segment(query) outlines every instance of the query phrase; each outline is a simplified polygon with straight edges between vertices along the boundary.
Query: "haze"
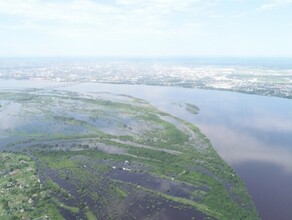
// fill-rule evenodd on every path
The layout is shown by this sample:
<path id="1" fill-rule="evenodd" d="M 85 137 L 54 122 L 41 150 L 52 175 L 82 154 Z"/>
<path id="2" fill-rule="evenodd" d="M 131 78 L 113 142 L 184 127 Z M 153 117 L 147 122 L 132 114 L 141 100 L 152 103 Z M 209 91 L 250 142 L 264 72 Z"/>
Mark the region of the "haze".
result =
<path id="1" fill-rule="evenodd" d="M 186 0 L 182 1 L 176 0 L 150 0 L 146 1 L 138 0 L 64 0 L 60 1 L 28 0 L 0 0 L 0 56 L 4 57 L 33 56 L 164 56 L 241 56 L 292 57 L 292 45 L 290 41 L 292 34 L 292 4 L 292 0 Z"/>

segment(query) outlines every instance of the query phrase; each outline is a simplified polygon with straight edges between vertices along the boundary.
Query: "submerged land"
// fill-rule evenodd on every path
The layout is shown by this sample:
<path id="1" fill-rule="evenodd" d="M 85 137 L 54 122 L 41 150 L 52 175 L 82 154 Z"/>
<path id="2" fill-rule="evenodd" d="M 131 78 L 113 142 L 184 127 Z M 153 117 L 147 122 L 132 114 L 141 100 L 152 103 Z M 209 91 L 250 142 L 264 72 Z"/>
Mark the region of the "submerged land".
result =
<path id="1" fill-rule="evenodd" d="M 160 111 L 143 100 L 128 96 L 108 93 L 80 93 L 42 89 L 27 89 L 25 90 L 1 90 L 0 95 L 0 175 L 0 219 L 7 219 L 258 219 L 258 215 L 253 203 L 237 173 L 216 153 L 207 137 L 203 135 L 196 126 L 171 115 Z M 186 102 L 183 106 L 194 114 L 198 113 L 199 107 Z"/>

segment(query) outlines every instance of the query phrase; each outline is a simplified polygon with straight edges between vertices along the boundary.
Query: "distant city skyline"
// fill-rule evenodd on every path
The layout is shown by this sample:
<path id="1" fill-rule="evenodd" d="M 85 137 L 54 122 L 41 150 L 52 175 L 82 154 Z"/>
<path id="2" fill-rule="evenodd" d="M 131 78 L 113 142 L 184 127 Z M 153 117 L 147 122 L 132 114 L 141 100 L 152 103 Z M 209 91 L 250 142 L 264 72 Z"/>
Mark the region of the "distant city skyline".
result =
<path id="1" fill-rule="evenodd" d="M 149 57 L 170 56 L 183 57 L 292 57 L 292 0 L 143 0 L 52 0 L 48 1 L 40 0 L 0 0 L 0 57 L 73 56 L 88 56 Z"/>

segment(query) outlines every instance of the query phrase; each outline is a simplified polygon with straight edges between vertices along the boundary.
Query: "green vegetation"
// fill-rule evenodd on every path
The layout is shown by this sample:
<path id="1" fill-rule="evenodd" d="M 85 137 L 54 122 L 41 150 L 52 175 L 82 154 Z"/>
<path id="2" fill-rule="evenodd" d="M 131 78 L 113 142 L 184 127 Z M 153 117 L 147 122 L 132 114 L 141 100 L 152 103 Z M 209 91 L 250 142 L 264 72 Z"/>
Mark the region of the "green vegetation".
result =
<path id="1" fill-rule="evenodd" d="M 63 219 L 59 212 L 56 204 L 51 201 L 49 194 L 49 190 L 43 187 L 39 181 L 36 172 L 35 163 L 29 157 L 20 154 L 6 153 L 0 153 L 0 170 L 1 174 L 0 179 L 0 218 L 3 219 Z"/>
<path id="2" fill-rule="evenodd" d="M 96 220 L 97 219 L 94 214 L 90 211 L 87 211 L 86 214 L 87 219 L 90 220 Z"/>
<path id="3" fill-rule="evenodd" d="M 123 190 L 118 187 L 115 187 L 115 190 L 117 194 L 120 199 L 124 199 L 128 196 L 127 192 Z"/>
<path id="4" fill-rule="evenodd" d="M 77 207 L 73 207 L 66 205 L 63 203 L 62 203 L 56 199 L 55 200 L 54 199 L 55 203 L 59 205 L 59 207 L 61 207 L 73 213 L 77 213 L 81 210 Z"/>
<path id="5" fill-rule="evenodd" d="M 198 114 L 199 110 L 200 110 L 199 107 L 196 106 L 196 105 L 188 103 L 186 103 L 185 106 L 186 106 L 186 110 L 191 113 L 194 114 Z"/>
<path id="6" fill-rule="evenodd" d="M 0 100 L 9 100 L 12 104 L 19 103 L 21 107 L 16 115 L 9 116 L 17 117 L 21 126 L 1 131 L 10 138 L 4 147 L 21 153 L 1 153 L 0 164 L 0 188 L 3 192 L 0 196 L 0 212 L 3 218 L 25 218 L 29 216 L 40 218 L 47 216 L 52 219 L 72 218 L 79 219 L 134 219 L 141 218 L 134 210 L 144 210 L 146 203 L 147 212 L 144 218 L 157 219 L 160 212 L 169 217 L 167 211 L 173 209 L 178 212 L 183 212 L 186 205 L 192 212 L 199 211 L 207 217 L 218 219 L 259 219 L 251 199 L 238 175 L 222 160 L 212 147 L 210 142 L 197 127 L 180 119 L 159 111 L 145 102 L 129 97 L 127 102 L 122 102 L 81 96 L 65 92 L 47 92 L 43 90 L 34 90 L 27 95 L 16 92 L 0 93 Z M 169 205 L 161 210 L 157 202 L 162 200 Z M 195 105 L 186 104 L 190 111 L 199 111 Z M 172 201 L 182 206 L 172 206 Z"/>

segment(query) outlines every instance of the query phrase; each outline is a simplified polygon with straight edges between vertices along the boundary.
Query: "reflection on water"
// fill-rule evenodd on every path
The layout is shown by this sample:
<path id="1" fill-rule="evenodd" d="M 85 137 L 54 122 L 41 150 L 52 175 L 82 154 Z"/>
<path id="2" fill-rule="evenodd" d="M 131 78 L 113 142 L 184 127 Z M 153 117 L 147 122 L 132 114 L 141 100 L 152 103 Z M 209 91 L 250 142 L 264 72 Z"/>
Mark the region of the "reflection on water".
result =
<path id="1" fill-rule="evenodd" d="M 139 85 L 122 85 L 94 84 L 87 83 L 71 86 L 61 87 L 58 89 L 75 90 L 82 92 L 109 92 L 130 95 L 147 100 L 160 109 L 198 125 L 203 132 L 208 136 L 217 151 L 229 164 L 234 167 L 245 182 L 248 189 L 253 198 L 263 220 L 264 219 L 290 219 L 287 217 L 292 216 L 292 211 L 288 206 L 292 204 L 292 105 L 292 101 L 287 99 L 257 96 L 227 92 L 167 87 L 159 87 Z M 35 87 L 35 82 L 32 84 L 26 81 L 20 85 L 2 80 L 0 80 L 0 88 L 25 87 Z M 185 109 L 174 103 L 183 103 L 185 102 L 195 104 L 200 108 L 199 114 L 195 115 L 188 112 Z M 36 87 L 53 87 L 55 86 L 44 82 L 39 82 Z"/>
<path id="2" fill-rule="evenodd" d="M 289 175 L 281 168 L 272 163 L 257 162 L 251 161 L 248 163 L 246 163 L 235 165 L 235 169 L 239 172 L 241 176 L 244 180 L 249 190 L 250 194 L 254 195 L 253 198 L 256 205 L 259 211 L 263 220 L 268 219 L 279 219 L 290 220 L 292 215 L 291 209 L 292 181 L 291 174 Z"/>
<path id="3" fill-rule="evenodd" d="M 289 219 L 288 216 L 292 216 L 292 210 L 283 204 L 292 204 L 292 187 L 287 187 L 292 185 L 292 104 L 291 100 L 285 99 L 257 96 L 227 92 L 165 87 L 159 87 L 128 85 L 84 84 L 69 88 L 81 91 L 106 91 L 116 93 L 121 93 L 135 96 L 147 100 L 160 109 L 194 123 L 198 125 L 203 132 L 210 138 L 214 146 L 220 155 L 230 164 L 234 167 L 245 182 L 248 189 L 254 200 L 262 218 L 263 219 Z M 181 102 L 192 103 L 200 107 L 200 111 L 198 115 L 193 115 L 174 103 L 179 103 Z"/>

